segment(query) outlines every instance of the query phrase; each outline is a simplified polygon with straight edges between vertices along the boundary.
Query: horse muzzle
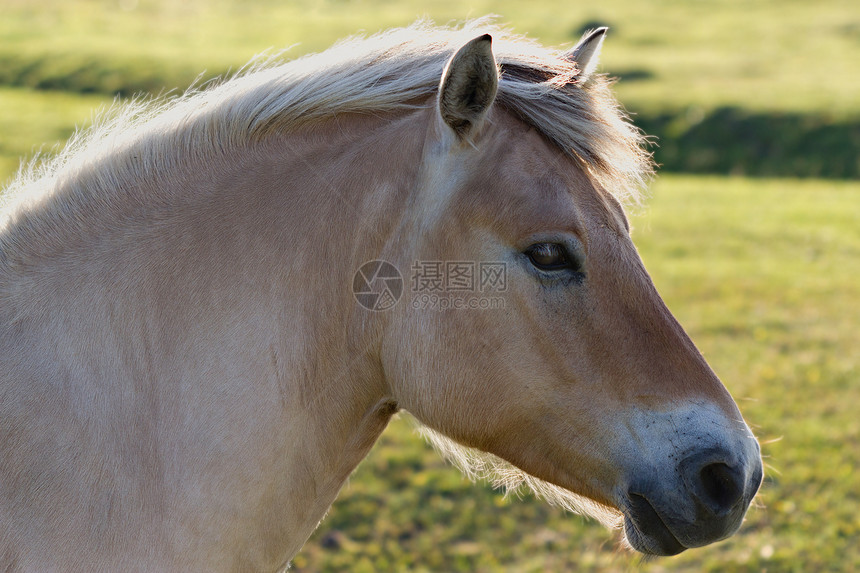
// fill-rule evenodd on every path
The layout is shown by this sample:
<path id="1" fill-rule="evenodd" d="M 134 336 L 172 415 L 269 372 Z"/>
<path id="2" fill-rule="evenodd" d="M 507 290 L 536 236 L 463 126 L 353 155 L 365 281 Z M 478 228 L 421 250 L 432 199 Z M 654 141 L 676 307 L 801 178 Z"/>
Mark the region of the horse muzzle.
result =
<path id="1" fill-rule="evenodd" d="M 738 530 L 750 503 L 758 490 L 762 480 L 762 464 L 757 441 L 750 439 L 741 455 L 722 448 L 711 448 L 693 453 L 683 459 L 673 468 L 670 464 L 643 480 L 631 482 L 623 503 L 624 531 L 628 543 L 639 552 L 654 555 L 675 555 L 689 548 L 702 546 L 727 538 Z"/>

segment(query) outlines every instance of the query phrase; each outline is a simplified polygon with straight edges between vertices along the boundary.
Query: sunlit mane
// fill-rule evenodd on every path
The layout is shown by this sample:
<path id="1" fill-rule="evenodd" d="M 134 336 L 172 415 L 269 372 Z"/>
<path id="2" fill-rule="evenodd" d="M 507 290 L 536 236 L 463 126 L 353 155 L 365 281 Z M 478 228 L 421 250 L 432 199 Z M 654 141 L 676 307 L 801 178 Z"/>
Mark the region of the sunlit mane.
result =
<path id="1" fill-rule="evenodd" d="M 60 155 L 44 162 L 35 160 L 22 168 L 5 193 L 6 197 L 42 195 L 87 180 L 88 194 L 99 188 L 108 195 L 128 179 L 156 178 L 193 158 L 226 153 L 231 147 L 253 142 L 274 132 L 287 132 L 344 113 L 385 113 L 427 105 L 427 98 L 436 93 L 444 65 L 457 48 L 477 34 L 489 31 L 493 36 L 493 49 L 502 71 L 497 100 L 566 151 L 579 158 L 596 179 L 620 199 L 636 199 L 651 170 L 650 155 L 642 150 L 643 136 L 625 120 L 609 90 L 607 79 L 597 76 L 581 87 L 576 81 L 576 66 L 562 57 L 563 52 L 542 47 L 493 24 L 489 19 L 471 21 L 461 28 L 438 28 L 422 22 L 369 37 L 348 39 L 326 51 L 284 63 L 281 55 L 255 59 L 234 77 L 176 98 L 148 102 L 140 100 L 118 106 L 98 118 L 94 127 L 75 136 Z M 74 201 L 73 190 L 67 200 Z"/>

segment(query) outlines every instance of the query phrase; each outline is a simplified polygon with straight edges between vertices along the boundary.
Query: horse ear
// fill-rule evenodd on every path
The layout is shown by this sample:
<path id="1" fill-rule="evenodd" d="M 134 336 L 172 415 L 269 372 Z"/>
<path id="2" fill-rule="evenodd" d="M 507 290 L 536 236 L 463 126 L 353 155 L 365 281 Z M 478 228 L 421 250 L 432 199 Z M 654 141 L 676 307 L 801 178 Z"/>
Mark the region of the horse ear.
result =
<path id="1" fill-rule="evenodd" d="M 455 53 L 444 69 L 439 91 L 439 112 L 444 122 L 461 138 L 466 138 L 480 123 L 494 100 L 498 86 L 498 69 L 491 49 L 492 38 L 488 33 L 468 42 Z"/>
<path id="2" fill-rule="evenodd" d="M 586 32 L 574 48 L 563 57 L 568 60 L 576 63 L 580 71 L 578 78 L 581 83 L 586 83 L 597 67 L 599 56 L 608 27 L 601 27 L 594 30 Z"/>

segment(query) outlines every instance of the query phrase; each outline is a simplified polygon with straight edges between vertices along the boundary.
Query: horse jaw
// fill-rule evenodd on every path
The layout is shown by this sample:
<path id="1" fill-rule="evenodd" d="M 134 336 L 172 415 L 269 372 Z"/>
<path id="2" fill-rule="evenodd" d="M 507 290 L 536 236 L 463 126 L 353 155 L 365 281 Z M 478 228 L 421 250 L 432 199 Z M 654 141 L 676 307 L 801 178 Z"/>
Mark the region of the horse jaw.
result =
<path id="1" fill-rule="evenodd" d="M 574 513 L 591 517 L 609 529 L 620 529 L 623 524 L 623 515 L 618 510 L 531 475 L 493 454 L 463 445 L 426 426 L 416 422 L 417 431 L 442 457 L 456 467 L 471 481 L 485 481 L 491 484 L 493 488 L 505 490 L 505 495 L 520 495 L 525 491 L 530 491 L 536 498 L 541 499 L 552 505 Z"/>

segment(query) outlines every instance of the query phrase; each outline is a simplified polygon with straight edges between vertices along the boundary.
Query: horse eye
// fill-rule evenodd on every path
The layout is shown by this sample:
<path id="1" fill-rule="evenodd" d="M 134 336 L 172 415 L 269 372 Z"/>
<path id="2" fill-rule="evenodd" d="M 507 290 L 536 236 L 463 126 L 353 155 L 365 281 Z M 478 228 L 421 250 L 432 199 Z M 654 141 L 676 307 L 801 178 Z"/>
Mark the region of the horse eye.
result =
<path id="1" fill-rule="evenodd" d="M 562 245 L 554 243 L 538 243 L 528 247 L 525 252 L 533 265 L 539 269 L 546 271 L 554 271 L 573 267 L 566 253 L 565 249 Z"/>

